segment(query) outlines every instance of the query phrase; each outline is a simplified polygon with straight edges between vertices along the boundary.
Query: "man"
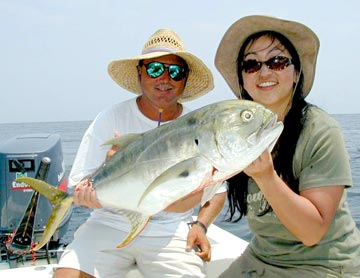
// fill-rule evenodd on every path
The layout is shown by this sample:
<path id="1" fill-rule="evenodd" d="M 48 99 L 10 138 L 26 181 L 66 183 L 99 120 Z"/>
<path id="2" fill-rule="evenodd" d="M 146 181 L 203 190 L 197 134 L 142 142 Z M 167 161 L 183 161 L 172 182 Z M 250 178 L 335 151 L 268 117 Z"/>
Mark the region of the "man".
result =
<path id="1" fill-rule="evenodd" d="M 70 176 L 70 185 L 75 186 L 74 203 L 95 209 L 87 221 L 75 233 L 74 240 L 67 248 L 61 258 L 55 277 L 125 277 L 126 273 L 136 264 L 142 274 L 146 277 L 205 277 L 204 261 L 210 261 L 210 244 L 206 237 L 206 228 L 210 225 L 222 208 L 226 196 L 225 189 L 221 186 L 215 195 L 210 192 L 199 191 L 173 204 L 164 211 L 154 215 L 144 231 L 129 245 L 118 250 L 116 246 L 130 231 L 128 220 L 118 214 L 104 209 L 97 200 L 95 191 L 86 177 L 92 173 L 116 150 L 115 146 L 109 150 L 101 145 L 115 134 L 140 133 L 155 128 L 162 123 L 175 119 L 189 111 L 181 103 L 198 97 L 210 91 L 213 87 L 213 78 L 211 72 L 200 59 L 184 50 L 183 44 L 179 37 L 171 30 L 161 29 L 154 33 L 145 44 L 141 55 L 133 58 L 115 61 L 110 64 L 108 70 L 111 77 L 122 87 L 140 96 L 124 102 L 116 104 L 99 114 L 87 130 L 80 145 Z M 200 203 L 204 204 L 200 209 L 197 222 L 192 224 L 190 230 L 186 224 L 192 221 L 193 207 Z"/>

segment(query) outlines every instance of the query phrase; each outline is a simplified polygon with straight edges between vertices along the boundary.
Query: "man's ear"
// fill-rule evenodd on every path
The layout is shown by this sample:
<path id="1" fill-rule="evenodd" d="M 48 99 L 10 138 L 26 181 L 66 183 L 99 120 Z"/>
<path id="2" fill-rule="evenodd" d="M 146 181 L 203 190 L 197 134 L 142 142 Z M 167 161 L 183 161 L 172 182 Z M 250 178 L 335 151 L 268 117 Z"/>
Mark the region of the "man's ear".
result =
<path id="1" fill-rule="evenodd" d="M 141 79 L 141 67 L 137 66 L 137 72 L 139 83 Z"/>

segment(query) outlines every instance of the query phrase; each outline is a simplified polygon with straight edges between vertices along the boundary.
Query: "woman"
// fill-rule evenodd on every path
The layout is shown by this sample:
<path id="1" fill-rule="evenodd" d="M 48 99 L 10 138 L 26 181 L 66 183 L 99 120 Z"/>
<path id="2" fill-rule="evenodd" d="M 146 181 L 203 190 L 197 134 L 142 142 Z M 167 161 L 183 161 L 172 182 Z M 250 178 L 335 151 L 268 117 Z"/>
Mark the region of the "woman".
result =
<path id="1" fill-rule="evenodd" d="M 321 109 L 306 102 L 305 98 L 310 91 L 314 78 L 319 41 L 315 33 L 307 27 L 300 23 L 264 16 L 248 16 L 237 21 L 226 32 L 218 48 L 215 60 L 216 66 L 238 98 L 256 101 L 269 108 L 278 115 L 278 119 L 284 122 L 284 130 L 272 152 L 266 151 L 242 173 L 230 179 L 228 185 L 230 220 L 237 221 L 245 214 L 254 236 L 246 250 L 220 277 L 360 277 L 360 234 L 348 208 L 345 189 L 352 186 L 350 162 L 341 131 L 336 121 Z"/>

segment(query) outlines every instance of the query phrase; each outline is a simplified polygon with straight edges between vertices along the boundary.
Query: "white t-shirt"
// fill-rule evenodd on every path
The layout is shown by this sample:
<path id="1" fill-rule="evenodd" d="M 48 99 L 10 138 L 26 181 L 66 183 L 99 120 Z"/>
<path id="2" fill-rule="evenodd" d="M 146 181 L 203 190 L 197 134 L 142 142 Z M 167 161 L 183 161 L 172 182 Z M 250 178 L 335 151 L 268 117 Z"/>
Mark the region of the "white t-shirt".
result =
<path id="1" fill-rule="evenodd" d="M 103 143 L 114 137 L 114 132 L 117 131 L 122 135 L 130 133 L 143 133 L 158 126 L 158 122 L 150 119 L 143 115 L 137 106 L 136 97 L 132 99 L 119 103 L 113 105 L 98 114 L 85 133 L 83 137 L 71 170 L 69 178 L 69 187 L 72 188 L 85 177 L 91 175 L 104 162 L 109 146 L 103 146 Z M 125 231 L 130 230 L 130 225 L 124 217 L 111 211 L 104 209 L 97 209 L 92 212 L 88 221 L 94 220 L 99 221 L 118 229 Z M 182 219 L 186 219 L 193 214 L 193 209 L 183 213 L 175 213 L 161 212 L 152 218 L 153 221 L 164 222 L 177 222 Z M 217 193 L 225 192 L 226 188 L 224 184 L 205 189 L 201 203 L 203 204 L 210 199 Z M 151 228 L 144 230 L 143 235 L 152 231 L 158 235 L 161 232 Z M 183 107 L 182 116 L 190 111 L 187 107 Z"/>

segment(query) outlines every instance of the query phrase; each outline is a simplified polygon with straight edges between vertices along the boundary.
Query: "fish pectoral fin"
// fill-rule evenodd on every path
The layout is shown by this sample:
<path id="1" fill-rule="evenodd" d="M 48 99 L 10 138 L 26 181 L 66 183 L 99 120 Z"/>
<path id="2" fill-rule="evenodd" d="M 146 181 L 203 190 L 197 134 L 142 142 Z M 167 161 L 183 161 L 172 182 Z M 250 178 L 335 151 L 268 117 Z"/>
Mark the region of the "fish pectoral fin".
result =
<path id="1" fill-rule="evenodd" d="M 142 136 L 142 133 L 138 134 L 134 133 L 128 133 L 130 134 L 121 135 L 117 137 L 111 138 L 113 139 L 108 140 L 101 145 L 116 145 L 120 147 L 121 148 L 123 148 L 128 145 L 139 137 Z"/>
<path id="2" fill-rule="evenodd" d="M 149 185 L 140 198 L 138 204 L 139 208 L 147 198 L 151 196 L 151 194 L 157 194 L 155 191 L 162 189 L 169 197 L 169 201 L 171 198 L 175 200 L 182 197 L 186 195 L 200 186 L 203 180 L 204 175 L 208 175 L 213 172 L 213 166 L 206 160 L 199 156 L 197 156 L 180 162 L 166 170 L 160 175 Z"/>
<path id="3" fill-rule="evenodd" d="M 69 195 L 64 199 L 58 200 L 58 202 L 53 203 L 53 209 L 50 215 L 44 231 L 40 240 L 37 244 L 37 245 L 32 249 L 36 251 L 42 248 L 46 243 L 50 241 L 51 238 L 54 234 L 65 216 L 70 208 L 73 202 L 73 197 Z"/>
<path id="4" fill-rule="evenodd" d="M 131 224 L 131 230 L 123 241 L 117 245 L 117 248 L 122 248 L 126 246 L 136 238 L 142 231 L 145 228 L 151 217 L 150 216 L 146 216 L 140 213 L 132 211 L 127 211 L 123 213 L 121 213 L 121 214 L 127 217 L 129 220 Z"/>

